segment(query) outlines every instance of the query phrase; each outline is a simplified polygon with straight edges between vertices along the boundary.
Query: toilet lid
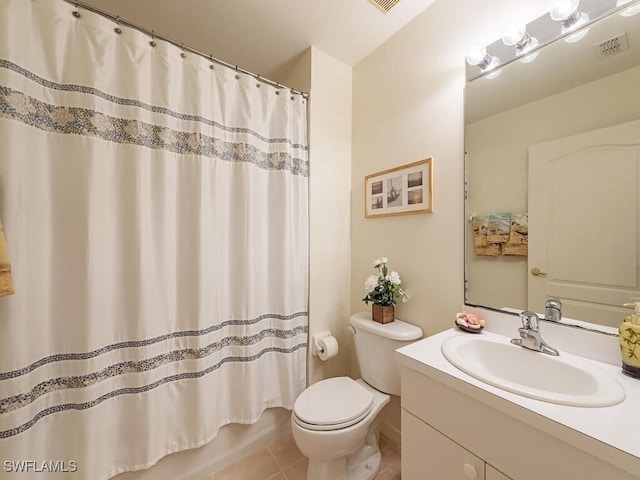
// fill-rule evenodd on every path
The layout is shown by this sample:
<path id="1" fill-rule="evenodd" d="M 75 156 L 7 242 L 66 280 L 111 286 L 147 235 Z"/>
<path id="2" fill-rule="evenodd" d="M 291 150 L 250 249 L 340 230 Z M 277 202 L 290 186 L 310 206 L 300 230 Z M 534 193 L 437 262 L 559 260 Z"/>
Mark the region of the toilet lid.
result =
<path id="1" fill-rule="evenodd" d="M 296 400 L 294 406 L 294 414 L 301 421 L 311 426 L 326 427 L 339 426 L 343 428 L 357 422 L 366 416 L 373 406 L 373 395 L 365 388 L 348 377 L 337 377 L 320 381 L 307 388 Z"/>

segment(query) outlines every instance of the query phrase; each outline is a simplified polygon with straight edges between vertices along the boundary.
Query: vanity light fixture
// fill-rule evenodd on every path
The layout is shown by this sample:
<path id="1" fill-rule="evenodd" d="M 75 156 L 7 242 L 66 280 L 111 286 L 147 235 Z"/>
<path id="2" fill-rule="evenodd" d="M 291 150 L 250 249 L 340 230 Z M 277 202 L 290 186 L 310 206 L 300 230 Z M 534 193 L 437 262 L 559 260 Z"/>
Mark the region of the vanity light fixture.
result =
<path id="1" fill-rule="evenodd" d="M 640 14 L 640 0 L 587 0 L 583 2 L 579 0 L 555 0 L 550 2 L 553 7 L 547 13 L 528 23 L 522 22 L 510 24 L 504 31 L 502 38 L 484 46 L 477 46 L 466 56 L 466 78 L 468 82 L 480 77 L 493 78 L 499 75 L 504 66 L 516 61 L 524 63 L 532 61 L 540 52 L 542 47 L 558 39 L 562 39 L 568 43 L 577 42 L 588 34 L 592 23 L 612 14 L 626 16 Z"/>
<path id="2" fill-rule="evenodd" d="M 549 13 L 552 19 L 562 23 L 561 32 L 563 35 L 578 29 L 589 21 L 589 15 L 579 10 L 580 0 L 557 0 Z M 565 38 L 565 42 L 572 43 L 579 41 L 587 34 L 589 29 L 585 28 L 576 33 Z"/>
<path id="3" fill-rule="evenodd" d="M 637 14 L 640 13 L 640 3 L 639 3 L 623 10 L 620 13 L 621 16 L 632 16 Z M 632 2 L 634 0 L 617 0 L 616 3 L 616 7 L 621 7 Z"/>
<path id="4" fill-rule="evenodd" d="M 486 47 L 482 46 L 474 46 L 469 52 L 466 58 L 467 63 L 470 65 L 479 67 L 482 72 L 488 72 L 495 69 L 500 65 L 500 61 L 497 57 L 489 55 L 486 50 Z M 487 75 L 486 78 L 494 78 L 498 76 L 501 71 L 498 70 Z"/>
<path id="5" fill-rule="evenodd" d="M 524 64 L 533 61 L 539 53 L 539 51 L 527 55 L 525 55 L 540 44 L 535 37 L 531 37 L 526 30 L 526 25 L 521 22 L 512 22 L 506 29 L 503 36 L 503 43 L 508 46 L 514 46 L 517 58 L 522 56 L 521 60 Z"/>

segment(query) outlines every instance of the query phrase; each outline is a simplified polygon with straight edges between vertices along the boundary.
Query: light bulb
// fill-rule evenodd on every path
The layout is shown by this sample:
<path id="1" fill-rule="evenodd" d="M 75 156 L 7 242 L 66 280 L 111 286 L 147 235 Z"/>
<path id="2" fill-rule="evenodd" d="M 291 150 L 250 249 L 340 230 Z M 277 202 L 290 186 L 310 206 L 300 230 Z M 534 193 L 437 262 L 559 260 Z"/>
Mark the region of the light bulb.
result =
<path id="1" fill-rule="evenodd" d="M 536 59 L 539 54 L 540 54 L 540 50 L 538 50 L 530 54 L 523 56 L 520 60 L 521 63 L 529 63 Z"/>
<path id="2" fill-rule="evenodd" d="M 567 43 L 573 43 L 577 42 L 582 39 L 588 34 L 589 30 L 589 28 L 585 28 L 577 32 L 566 37 L 564 40 Z"/>
<path id="3" fill-rule="evenodd" d="M 515 22 L 506 27 L 503 37 L 503 43 L 508 46 L 515 46 L 516 50 L 516 55 L 519 56 L 526 54 L 538 46 L 540 42 L 535 38 L 530 36 L 527 32 L 525 23 Z M 528 60 L 522 60 L 526 62 L 534 60 L 535 56 L 531 56 Z"/>
<path id="4" fill-rule="evenodd" d="M 522 23 L 518 22 L 514 22 L 507 26 L 503 35 L 503 41 L 505 45 L 509 46 L 513 46 L 519 44 L 524 39 L 527 34 L 526 30 L 526 26 Z"/>
<path id="5" fill-rule="evenodd" d="M 555 21 L 562 21 L 572 16 L 577 11 L 579 6 L 580 0 L 557 0 L 554 5 L 550 12 L 551 18 Z"/>
<path id="6" fill-rule="evenodd" d="M 503 69 L 495 69 L 486 75 L 485 78 L 491 80 L 489 79 L 493 79 L 497 77 L 501 74 L 502 70 Z M 498 61 L 494 67 L 491 68 L 495 68 L 495 66 L 499 65 L 500 62 Z"/>
<path id="7" fill-rule="evenodd" d="M 471 65 L 478 65 L 484 61 L 487 55 L 485 46 L 474 46 L 469 52 L 466 58 L 467 62 Z"/>
<path id="8" fill-rule="evenodd" d="M 490 57 L 491 59 L 489 63 L 488 63 L 486 67 L 482 68 L 483 73 L 487 72 L 486 77 L 487 79 L 491 79 L 495 78 L 501 74 L 502 70 L 501 68 L 497 68 L 501 63 L 498 57 Z"/>
<path id="9" fill-rule="evenodd" d="M 589 29 L 585 29 L 570 35 L 570 33 L 576 31 L 589 22 L 589 15 L 584 12 L 579 11 L 580 0 L 557 0 L 549 14 L 554 21 L 558 21 L 562 23 L 561 32 L 562 35 L 567 35 L 564 42 L 571 43 L 576 42 L 583 38 L 587 35 Z"/>

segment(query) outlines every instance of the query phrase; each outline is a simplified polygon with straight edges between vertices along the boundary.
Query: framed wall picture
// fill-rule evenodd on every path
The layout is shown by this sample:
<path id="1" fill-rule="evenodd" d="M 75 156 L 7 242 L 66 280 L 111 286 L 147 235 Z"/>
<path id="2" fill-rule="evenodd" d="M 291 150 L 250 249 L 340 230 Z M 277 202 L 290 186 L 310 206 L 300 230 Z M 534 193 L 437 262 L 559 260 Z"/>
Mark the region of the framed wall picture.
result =
<path id="1" fill-rule="evenodd" d="M 433 212 L 433 158 L 429 158 L 366 176 L 365 181 L 365 218 L 375 217 Z"/>

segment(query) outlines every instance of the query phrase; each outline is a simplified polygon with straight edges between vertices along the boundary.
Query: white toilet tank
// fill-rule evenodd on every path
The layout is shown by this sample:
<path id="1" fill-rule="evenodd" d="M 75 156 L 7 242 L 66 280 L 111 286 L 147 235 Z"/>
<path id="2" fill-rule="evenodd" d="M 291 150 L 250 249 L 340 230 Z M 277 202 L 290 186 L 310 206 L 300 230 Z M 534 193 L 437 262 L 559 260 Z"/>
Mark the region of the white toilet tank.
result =
<path id="1" fill-rule="evenodd" d="M 419 327 L 397 320 L 391 323 L 383 324 L 373 321 L 370 314 L 365 311 L 351 316 L 351 324 L 354 329 L 354 339 L 356 355 L 361 373 L 361 378 L 367 383 L 376 389 L 382 392 L 395 395 L 400 395 L 400 370 L 394 358 L 394 350 L 420 339 L 424 333 Z"/>

